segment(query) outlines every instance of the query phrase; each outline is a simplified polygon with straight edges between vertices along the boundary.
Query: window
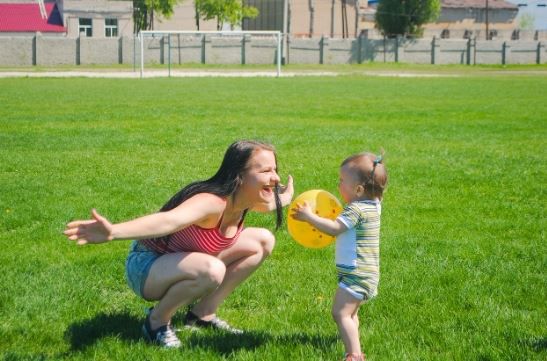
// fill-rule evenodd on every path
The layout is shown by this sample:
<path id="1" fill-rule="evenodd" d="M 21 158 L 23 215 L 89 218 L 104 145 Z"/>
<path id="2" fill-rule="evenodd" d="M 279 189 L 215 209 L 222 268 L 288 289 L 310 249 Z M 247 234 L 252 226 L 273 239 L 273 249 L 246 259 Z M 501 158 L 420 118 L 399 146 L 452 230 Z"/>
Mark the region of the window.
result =
<path id="1" fill-rule="evenodd" d="M 106 18 L 105 21 L 105 37 L 117 37 L 118 35 L 118 19 L 114 18 Z"/>
<path id="2" fill-rule="evenodd" d="M 520 36 L 520 31 L 516 29 L 515 29 L 512 34 L 511 39 L 512 40 L 519 40 Z"/>
<path id="3" fill-rule="evenodd" d="M 448 29 L 443 29 L 440 36 L 442 39 L 446 39 L 450 38 L 450 33 Z"/>
<path id="4" fill-rule="evenodd" d="M 523 3 L 519 3 L 518 6 L 519 7 L 527 7 L 527 4 Z"/>
<path id="5" fill-rule="evenodd" d="M 82 34 L 82 33 L 87 37 L 92 37 L 92 19 L 90 18 L 80 18 L 79 21 L 79 33 Z"/>

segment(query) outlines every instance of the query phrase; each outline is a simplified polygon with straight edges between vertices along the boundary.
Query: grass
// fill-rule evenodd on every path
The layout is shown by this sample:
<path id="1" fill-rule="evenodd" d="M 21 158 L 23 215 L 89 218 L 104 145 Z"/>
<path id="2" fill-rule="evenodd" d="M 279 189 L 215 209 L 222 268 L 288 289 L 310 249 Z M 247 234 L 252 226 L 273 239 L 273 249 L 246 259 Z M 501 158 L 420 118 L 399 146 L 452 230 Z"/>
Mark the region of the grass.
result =
<path id="1" fill-rule="evenodd" d="M 306 250 L 291 240 L 284 228 L 277 232 L 277 249 L 253 277 L 234 292 L 219 311 L 220 316 L 249 331 L 243 338 L 211 333 L 179 333 L 185 347 L 176 351 L 160 350 L 145 343 L 139 331 L 146 303 L 132 294 L 124 281 L 124 261 L 129 243 L 122 241 L 100 246 L 76 247 L 60 235 L 66 221 L 87 216 L 92 206 L 114 221 L 121 221 L 157 210 L 182 185 L 214 173 L 228 144 L 239 138 L 256 138 L 273 142 L 277 148 L 281 176 L 294 175 L 297 194 L 316 187 L 336 193 L 337 166 L 347 155 L 363 150 L 386 149 L 391 182 L 384 202 L 381 247 L 382 273 L 378 297 L 361 308 L 361 339 L 369 360 L 545 360 L 547 353 L 545 202 L 547 114 L 547 76 L 505 75 L 492 77 L 426 78 L 389 78 L 358 76 L 283 78 L 86 79 L 0 79 L 0 286 L 0 354 L 2 360 L 165 360 L 276 360 L 336 360 L 344 351 L 329 313 L 335 282 L 332 247 L 319 250 Z M 249 214 L 245 224 L 274 228 L 273 215 Z"/>
<path id="2" fill-rule="evenodd" d="M 288 64 L 281 67 L 281 73 L 314 73 L 329 72 L 344 75 L 353 74 L 372 73 L 376 72 L 380 73 L 384 72 L 449 75 L 479 75 L 504 74 L 517 71 L 526 73 L 547 74 L 547 64 L 480 64 L 474 65 L 448 64 L 443 65 L 398 63 L 390 62 L 365 62 L 361 64 Z M 51 72 L 75 72 L 79 71 L 100 72 L 112 71 L 123 72 L 140 71 L 140 62 L 135 65 L 131 64 L 85 65 L 27 66 L 0 66 L 0 72 L 28 72 L 32 73 Z M 243 65 L 237 64 L 211 64 L 186 63 L 182 64 L 171 64 L 172 71 L 233 72 L 276 72 L 276 64 L 247 64 Z M 144 70 L 163 70 L 167 73 L 169 64 L 147 64 Z"/>

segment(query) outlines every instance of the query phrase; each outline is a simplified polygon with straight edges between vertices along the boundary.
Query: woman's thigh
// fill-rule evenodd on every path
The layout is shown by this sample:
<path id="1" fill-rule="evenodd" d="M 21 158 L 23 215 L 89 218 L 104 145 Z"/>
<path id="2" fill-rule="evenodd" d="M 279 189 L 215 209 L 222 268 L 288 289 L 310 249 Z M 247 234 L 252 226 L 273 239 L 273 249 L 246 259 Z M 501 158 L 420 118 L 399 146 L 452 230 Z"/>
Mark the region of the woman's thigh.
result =
<path id="1" fill-rule="evenodd" d="M 208 277 L 217 273 L 224 275 L 225 266 L 214 256 L 196 252 L 181 252 L 162 255 L 152 265 L 149 273 L 144 285 L 143 294 L 144 298 L 151 300 L 157 300 L 163 297 L 169 288 L 176 283 L 187 280 L 195 280 L 201 277 Z"/>
<path id="2" fill-rule="evenodd" d="M 251 256 L 260 253 L 265 253 L 270 254 L 273 249 L 275 242 L 275 238 L 269 230 L 262 228 L 249 227 L 244 229 L 241 233 L 236 243 L 229 248 L 222 251 L 217 255 L 218 259 L 224 262 L 227 266 L 243 258 Z"/>

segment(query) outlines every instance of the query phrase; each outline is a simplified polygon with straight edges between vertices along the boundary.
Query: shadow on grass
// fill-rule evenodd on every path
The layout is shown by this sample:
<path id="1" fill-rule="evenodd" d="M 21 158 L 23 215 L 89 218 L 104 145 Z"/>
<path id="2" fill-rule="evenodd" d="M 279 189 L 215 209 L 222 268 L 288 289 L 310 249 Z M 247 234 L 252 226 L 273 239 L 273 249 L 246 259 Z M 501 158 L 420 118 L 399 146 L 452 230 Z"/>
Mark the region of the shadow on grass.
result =
<path id="1" fill-rule="evenodd" d="M 267 332 L 253 331 L 247 331 L 242 335 L 235 335 L 210 331 L 204 332 L 195 331 L 183 340 L 188 342 L 189 348 L 199 348 L 212 351 L 222 356 L 232 355 L 239 350 L 244 349 L 250 351 L 254 350 L 265 344 L 271 343 L 282 345 L 286 348 L 299 347 L 305 344 L 318 349 L 326 349 L 338 341 L 335 335 L 330 336 L 320 335 L 313 335 L 301 333 L 271 334 Z"/>
<path id="2" fill-rule="evenodd" d="M 306 344 L 319 349 L 325 349 L 338 341 L 336 335 L 329 336 L 318 334 L 314 335 L 301 332 L 273 334 L 259 331 L 248 331 L 241 335 L 235 335 L 209 330 L 191 331 L 183 329 L 179 334 L 184 346 L 190 349 L 206 349 L 225 356 L 241 350 L 254 350 L 268 343 L 280 344 L 285 347 L 298 346 Z M 115 314 L 109 314 L 101 313 L 90 319 L 78 321 L 69 326 L 65 333 L 65 338 L 70 342 L 72 351 L 81 351 L 88 347 L 92 346 L 103 338 L 114 337 L 123 341 L 133 342 L 144 341 L 141 331 L 143 319 L 132 316 L 126 312 Z"/>
<path id="3" fill-rule="evenodd" d="M 135 341 L 143 338 L 141 333 L 141 329 L 143 320 L 139 318 L 132 316 L 128 313 L 110 314 L 101 313 L 90 319 L 78 321 L 69 326 L 65 333 L 65 337 L 70 342 L 72 350 L 76 351 L 81 350 L 94 344 L 99 340 L 106 337 L 110 337 L 114 336 L 122 340 L 131 341 Z"/>

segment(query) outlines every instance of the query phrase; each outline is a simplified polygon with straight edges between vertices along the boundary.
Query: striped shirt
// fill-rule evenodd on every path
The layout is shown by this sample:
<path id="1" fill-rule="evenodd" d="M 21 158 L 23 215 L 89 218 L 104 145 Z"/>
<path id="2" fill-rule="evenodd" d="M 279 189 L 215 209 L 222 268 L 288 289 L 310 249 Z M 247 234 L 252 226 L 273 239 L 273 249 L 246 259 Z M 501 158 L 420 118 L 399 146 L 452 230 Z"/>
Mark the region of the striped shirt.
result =
<path id="1" fill-rule="evenodd" d="M 348 204 L 338 218 L 348 229 L 348 230 L 337 237 L 336 244 L 336 266 L 339 273 L 346 274 L 352 274 L 359 277 L 365 281 L 365 287 L 371 294 L 375 293 L 379 281 L 380 263 L 380 253 L 379 249 L 380 227 L 381 203 L 377 201 L 365 200 L 367 201 L 356 201 Z"/>
<path id="2" fill-rule="evenodd" d="M 243 219 L 239 222 L 236 234 L 232 237 L 226 237 L 221 234 L 219 229 L 222 219 L 221 219 L 215 228 L 205 228 L 195 225 L 191 225 L 176 232 L 168 236 L 167 243 L 157 239 L 148 239 L 142 240 L 139 242 L 151 250 L 161 254 L 184 252 L 197 252 L 215 255 L 221 251 L 230 247 L 236 242 L 243 229 Z"/>

